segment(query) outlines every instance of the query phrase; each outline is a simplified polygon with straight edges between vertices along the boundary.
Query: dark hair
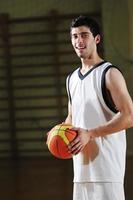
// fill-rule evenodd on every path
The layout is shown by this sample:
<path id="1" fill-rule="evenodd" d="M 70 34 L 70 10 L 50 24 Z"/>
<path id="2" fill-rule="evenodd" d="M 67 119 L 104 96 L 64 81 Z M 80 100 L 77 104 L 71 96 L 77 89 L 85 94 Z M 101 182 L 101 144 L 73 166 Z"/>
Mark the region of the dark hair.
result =
<path id="1" fill-rule="evenodd" d="M 89 28 L 92 33 L 94 37 L 99 34 L 101 35 L 100 30 L 99 24 L 98 24 L 96 20 L 93 19 L 86 16 L 80 15 L 80 16 L 72 20 L 71 26 L 70 29 L 75 28 L 81 26 L 85 26 Z"/>

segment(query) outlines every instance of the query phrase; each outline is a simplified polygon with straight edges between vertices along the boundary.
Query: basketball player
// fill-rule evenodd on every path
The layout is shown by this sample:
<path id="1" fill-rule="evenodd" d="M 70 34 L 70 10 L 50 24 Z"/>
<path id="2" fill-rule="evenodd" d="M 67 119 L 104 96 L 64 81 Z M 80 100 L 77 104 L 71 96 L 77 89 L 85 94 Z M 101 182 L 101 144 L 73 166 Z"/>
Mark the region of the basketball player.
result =
<path id="1" fill-rule="evenodd" d="M 69 146 L 69 151 L 73 154 L 74 172 L 74 179 L 73 200 L 125 200 L 123 185 L 125 169 L 126 144 L 125 131 L 124 130 L 133 126 L 133 103 L 127 89 L 125 81 L 122 74 L 119 69 L 111 64 L 111 63 L 104 60 L 99 56 L 97 47 L 100 42 L 101 38 L 99 27 L 96 21 L 85 16 L 80 16 L 72 21 L 71 30 L 71 39 L 72 45 L 77 55 L 81 60 L 81 66 L 68 76 L 67 81 L 67 89 L 69 98 L 68 109 L 68 114 L 65 123 L 71 123 L 78 132 L 78 136 Z"/>

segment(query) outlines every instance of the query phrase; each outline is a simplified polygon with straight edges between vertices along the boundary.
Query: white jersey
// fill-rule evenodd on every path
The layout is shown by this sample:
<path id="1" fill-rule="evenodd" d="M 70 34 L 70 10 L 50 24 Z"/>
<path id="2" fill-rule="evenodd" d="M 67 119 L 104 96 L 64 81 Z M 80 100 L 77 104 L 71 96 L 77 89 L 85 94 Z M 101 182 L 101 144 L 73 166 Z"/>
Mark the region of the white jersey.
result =
<path id="1" fill-rule="evenodd" d="M 67 81 L 67 88 L 68 94 L 72 108 L 72 125 L 76 127 L 87 129 L 95 128 L 101 125 L 103 125 L 108 121 L 118 112 L 114 105 L 112 101 L 109 101 L 109 95 L 105 92 L 107 92 L 105 81 L 105 75 L 107 71 L 110 67 L 114 67 L 108 62 L 103 61 L 99 64 L 93 68 L 84 75 L 82 75 L 79 68 L 75 70 L 72 74 L 68 76 Z M 112 134 L 107 135 L 103 137 L 98 137 L 91 141 L 87 144 L 83 151 L 73 157 L 74 167 L 74 182 L 123 182 L 124 175 L 125 171 L 125 165 L 126 143 L 125 130 Z"/>

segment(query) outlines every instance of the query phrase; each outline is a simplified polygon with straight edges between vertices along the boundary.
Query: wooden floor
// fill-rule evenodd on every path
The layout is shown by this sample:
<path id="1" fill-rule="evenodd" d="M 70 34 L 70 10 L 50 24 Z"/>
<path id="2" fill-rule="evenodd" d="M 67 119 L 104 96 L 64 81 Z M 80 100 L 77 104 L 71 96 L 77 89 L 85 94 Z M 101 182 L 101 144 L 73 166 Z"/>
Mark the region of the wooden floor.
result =
<path id="1" fill-rule="evenodd" d="M 44 158 L 46 159 L 22 160 L 16 163 L 9 162 L 5 161 L 0 161 L 0 199 L 3 200 L 60 200 L 72 200 L 72 180 L 73 176 L 72 165 L 72 160 L 60 160 L 52 158 Z M 132 171 L 133 167 L 133 157 L 127 157 L 127 164 L 125 180 L 125 184 L 126 200 L 133 200 L 133 191 L 132 187 L 133 183 L 133 175 Z"/>

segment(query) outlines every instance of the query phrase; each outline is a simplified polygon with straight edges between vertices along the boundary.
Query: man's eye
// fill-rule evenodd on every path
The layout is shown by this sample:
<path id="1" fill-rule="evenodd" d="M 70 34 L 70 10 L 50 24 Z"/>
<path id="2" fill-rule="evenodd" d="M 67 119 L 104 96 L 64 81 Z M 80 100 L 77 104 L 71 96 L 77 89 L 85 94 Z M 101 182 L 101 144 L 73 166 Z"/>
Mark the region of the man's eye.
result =
<path id="1" fill-rule="evenodd" d="M 85 33 L 81 35 L 83 39 L 84 38 L 86 38 L 90 35 L 86 33 Z"/>
<path id="2" fill-rule="evenodd" d="M 77 39 L 79 37 L 77 35 L 73 35 L 72 38 Z"/>

